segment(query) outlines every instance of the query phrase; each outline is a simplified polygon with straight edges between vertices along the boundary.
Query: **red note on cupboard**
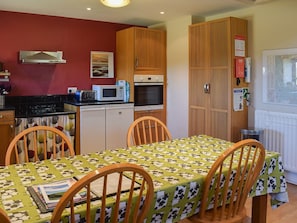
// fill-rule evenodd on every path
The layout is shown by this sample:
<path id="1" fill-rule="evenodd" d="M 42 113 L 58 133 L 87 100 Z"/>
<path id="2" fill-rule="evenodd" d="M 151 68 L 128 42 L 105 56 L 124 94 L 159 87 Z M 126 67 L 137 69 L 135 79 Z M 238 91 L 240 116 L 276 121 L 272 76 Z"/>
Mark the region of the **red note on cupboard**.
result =
<path id="1" fill-rule="evenodd" d="M 235 58 L 235 77 L 238 78 L 244 78 L 244 58 L 240 58 L 242 57 L 238 58 Z"/>

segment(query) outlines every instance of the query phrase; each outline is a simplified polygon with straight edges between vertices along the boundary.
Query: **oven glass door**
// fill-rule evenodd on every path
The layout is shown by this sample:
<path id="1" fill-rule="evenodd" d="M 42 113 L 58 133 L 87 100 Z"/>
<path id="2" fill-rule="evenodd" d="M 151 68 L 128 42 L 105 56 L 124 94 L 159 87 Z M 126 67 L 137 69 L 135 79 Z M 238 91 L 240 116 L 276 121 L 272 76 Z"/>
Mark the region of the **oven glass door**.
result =
<path id="1" fill-rule="evenodd" d="M 134 102 L 135 106 L 157 105 L 163 105 L 163 85 L 155 85 L 149 84 L 151 85 L 135 85 L 134 88 Z"/>

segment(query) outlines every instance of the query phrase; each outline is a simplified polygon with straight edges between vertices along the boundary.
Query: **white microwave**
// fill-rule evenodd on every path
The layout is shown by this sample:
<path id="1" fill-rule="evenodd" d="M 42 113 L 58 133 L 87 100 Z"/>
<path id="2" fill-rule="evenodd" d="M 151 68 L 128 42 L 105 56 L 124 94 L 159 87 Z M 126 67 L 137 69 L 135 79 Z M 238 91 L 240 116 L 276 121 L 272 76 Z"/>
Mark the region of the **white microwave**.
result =
<path id="1" fill-rule="evenodd" d="M 114 85 L 92 85 L 92 90 L 96 91 L 96 100 L 99 101 L 124 101 L 124 86 Z"/>

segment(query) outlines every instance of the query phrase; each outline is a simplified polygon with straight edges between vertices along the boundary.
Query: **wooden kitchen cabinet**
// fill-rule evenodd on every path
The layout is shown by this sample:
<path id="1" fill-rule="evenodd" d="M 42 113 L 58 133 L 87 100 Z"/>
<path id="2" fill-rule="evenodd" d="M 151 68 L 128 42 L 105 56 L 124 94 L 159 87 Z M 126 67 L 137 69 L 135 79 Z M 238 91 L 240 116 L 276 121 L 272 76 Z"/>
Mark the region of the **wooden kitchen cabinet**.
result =
<path id="1" fill-rule="evenodd" d="M 134 119 L 136 120 L 138 118 L 145 116 L 152 116 L 159 119 L 160 120 L 164 123 L 166 123 L 166 117 L 164 115 L 163 110 L 146 110 L 144 111 L 135 111 L 134 114 Z"/>
<path id="2" fill-rule="evenodd" d="M 0 144 L 0 165 L 4 165 L 5 163 L 5 157 L 7 149 L 9 145 L 15 134 L 14 133 L 14 110 L 7 110 L 3 111 L 0 111 L 0 133 L 1 137 Z"/>
<path id="3" fill-rule="evenodd" d="M 151 29 L 141 28 L 134 28 L 134 39 L 135 37 L 134 44 L 134 66 L 136 71 L 147 70 L 157 70 L 162 71 L 164 52 L 165 32 L 163 31 Z"/>
<path id="4" fill-rule="evenodd" d="M 163 110 L 147 110 L 143 111 L 135 111 L 134 114 L 134 118 L 135 120 L 141 117 L 146 116 L 151 116 L 156 118 L 160 120 L 164 123 L 166 123 L 166 117 L 164 117 L 164 115 Z M 156 131 L 154 129 L 155 128 L 154 123 L 152 126 L 148 126 L 148 123 L 146 123 L 145 127 L 146 131 L 146 135 L 148 138 L 150 134 L 149 129 L 149 128 L 153 129 L 152 131 L 152 132 Z M 159 126 L 158 131 L 159 139 L 163 138 L 162 137 L 162 133 L 161 126 Z M 141 140 L 144 141 L 144 139 Z M 141 138 L 143 138 L 142 136 Z M 157 141 L 156 139 L 155 141 Z"/>
<path id="5" fill-rule="evenodd" d="M 164 102 L 163 107 L 165 108 L 158 112 L 162 118 L 162 122 L 166 123 L 166 53 L 166 32 L 162 30 L 153 29 L 137 27 L 132 27 L 127 29 L 121 30 L 116 33 L 116 60 L 117 80 L 125 80 L 129 82 L 130 86 L 130 102 L 134 102 L 134 75 L 137 74 L 164 75 Z"/>
<path id="6" fill-rule="evenodd" d="M 166 114 L 164 114 L 164 111 L 160 109 L 161 110 L 149 110 L 135 111 L 134 114 L 134 118 L 135 120 L 141 117 L 146 116 L 152 116 L 159 119 L 160 120 L 166 125 Z"/>
<path id="7" fill-rule="evenodd" d="M 118 75 L 129 76 L 134 77 L 132 76 L 136 73 L 150 72 L 150 74 L 163 74 L 165 70 L 166 54 L 166 35 L 165 31 L 161 30 L 152 29 L 136 27 L 132 27 L 127 29 L 121 30 L 116 33 L 116 55 L 117 71 Z"/>
<path id="8" fill-rule="evenodd" d="M 247 128 L 248 122 L 248 109 L 244 100 L 242 110 L 234 111 L 233 94 L 234 89 L 248 88 L 248 84 L 244 82 L 244 78 L 235 78 L 235 40 L 243 40 L 244 45 L 243 54 L 247 57 L 247 20 L 230 17 L 196 24 L 189 26 L 189 53 L 190 57 L 189 76 L 189 135 L 205 134 L 235 142 L 240 140 L 240 129 Z"/>

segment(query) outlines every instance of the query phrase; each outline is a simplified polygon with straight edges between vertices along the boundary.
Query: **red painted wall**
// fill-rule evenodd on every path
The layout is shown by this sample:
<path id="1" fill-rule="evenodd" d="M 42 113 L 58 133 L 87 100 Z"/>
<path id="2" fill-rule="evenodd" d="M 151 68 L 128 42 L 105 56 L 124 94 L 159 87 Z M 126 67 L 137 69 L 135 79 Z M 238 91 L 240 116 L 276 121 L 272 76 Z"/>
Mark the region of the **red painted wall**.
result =
<path id="1" fill-rule="evenodd" d="M 56 94 L 66 94 L 68 86 L 75 86 L 79 89 L 91 89 L 91 84 L 114 84 L 116 78 L 102 78 L 90 79 L 90 51 L 98 51 L 115 52 L 116 36 L 116 31 L 130 27 L 128 25 L 95 21 L 75 19 L 60 17 L 38 15 L 0 11 L 1 30 L 0 35 L 0 60 L 4 65 L 4 69 L 8 70 L 11 74 L 10 80 L 12 87 L 10 94 L 14 96 Z M 18 60 L 20 50 L 36 50 L 55 51 L 59 50 L 63 51 L 63 59 L 67 60 L 66 64 L 49 65 L 47 64 L 21 64 Z"/>

